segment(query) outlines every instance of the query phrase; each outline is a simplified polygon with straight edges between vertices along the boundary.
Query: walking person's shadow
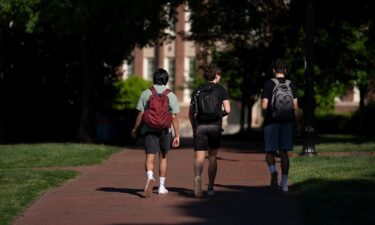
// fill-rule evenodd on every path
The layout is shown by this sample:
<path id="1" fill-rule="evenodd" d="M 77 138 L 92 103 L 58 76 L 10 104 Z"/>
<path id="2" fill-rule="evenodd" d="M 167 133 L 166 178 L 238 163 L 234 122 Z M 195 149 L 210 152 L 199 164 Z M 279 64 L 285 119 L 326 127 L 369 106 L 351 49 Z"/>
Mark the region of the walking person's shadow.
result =
<path id="1" fill-rule="evenodd" d="M 101 187 L 96 189 L 97 191 L 108 192 L 112 192 L 125 193 L 137 196 L 141 198 L 145 198 L 143 195 L 144 190 L 136 188 L 137 189 L 129 188 L 124 188 L 106 187 Z M 175 192 L 182 196 L 189 197 L 193 197 L 193 191 L 185 188 L 171 187 L 169 187 L 168 190 L 170 192 Z M 155 191 L 156 190 L 152 191 L 155 192 Z"/>

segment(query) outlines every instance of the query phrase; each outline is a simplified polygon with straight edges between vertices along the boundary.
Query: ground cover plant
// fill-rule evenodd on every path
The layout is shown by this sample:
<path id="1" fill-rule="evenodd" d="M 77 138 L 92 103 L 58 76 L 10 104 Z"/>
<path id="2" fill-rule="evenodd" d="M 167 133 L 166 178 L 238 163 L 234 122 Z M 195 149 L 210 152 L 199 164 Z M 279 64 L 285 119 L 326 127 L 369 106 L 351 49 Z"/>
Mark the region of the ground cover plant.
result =
<path id="1" fill-rule="evenodd" d="M 68 180 L 75 178 L 78 172 L 59 169 L 49 170 L 48 167 L 58 167 L 91 165 L 104 162 L 110 155 L 122 149 L 118 147 L 113 147 L 104 145 L 84 144 L 62 143 L 49 143 L 45 144 L 28 144 L 0 145 L 0 225 L 9 225 L 23 210 L 40 196 L 40 194 L 51 188 L 59 186 Z"/>
<path id="2" fill-rule="evenodd" d="M 293 184 L 292 189 L 298 200 L 303 216 L 306 225 L 351 225 L 358 224 L 365 225 L 375 224 L 374 216 L 375 202 L 375 158 L 373 153 L 375 152 L 375 143 L 371 142 L 359 143 L 342 142 L 340 143 L 327 143 L 315 145 L 318 155 L 313 157 L 295 157 L 291 158 L 291 167 L 290 174 Z M 354 154 L 348 156 L 340 156 L 339 152 L 350 152 Z M 329 156 L 323 156 L 323 153 L 333 153 Z M 359 152 L 364 152 L 368 154 L 354 155 Z"/>

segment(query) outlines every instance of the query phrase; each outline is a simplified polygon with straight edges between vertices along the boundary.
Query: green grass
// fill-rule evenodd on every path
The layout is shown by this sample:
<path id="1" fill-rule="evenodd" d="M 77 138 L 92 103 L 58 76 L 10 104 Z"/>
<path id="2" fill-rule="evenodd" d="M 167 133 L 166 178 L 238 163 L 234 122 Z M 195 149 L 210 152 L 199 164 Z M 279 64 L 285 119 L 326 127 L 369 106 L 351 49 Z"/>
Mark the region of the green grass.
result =
<path id="1" fill-rule="evenodd" d="M 73 171 L 53 170 L 33 170 L 33 168 L 49 167 L 62 166 L 60 167 L 68 166 L 91 165 L 103 162 L 112 154 L 119 151 L 121 148 L 102 145 L 86 144 L 28 144 L 6 145 L 0 145 L 0 225 L 8 225 L 29 205 L 38 198 L 40 194 L 51 188 L 56 187 L 73 178 L 78 174 Z"/>
<path id="2" fill-rule="evenodd" d="M 5 145 L 0 145 L 0 152 L 1 156 L 0 161 L 0 169 L 13 168 L 31 168 L 40 167 L 63 166 L 68 166 L 91 165 L 101 163 L 120 148 L 116 147 L 112 147 L 103 145 L 63 143 L 48 143 L 46 144 L 27 144 Z"/>
<path id="3" fill-rule="evenodd" d="M 318 157 L 297 157 L 291 159 L 291 163 L 290 176 L 294 185 L 292 188 L 296 191 L 304 219 L 306 225 L 313 225 L 317 224 L 322 225 L 366 225 L 375 224 L 374 216 L 375 202 L 375 156 L 369 156 L 331 157 L 316 156 Z"/>
<path id="4" fill-rule="evenodd" d="M 316 153 L 323 152 L 374 152 L 375 150 L 375 143 L 373 142 L 366 142 L 364 143 L 326 143 L 316 144 L 314 149 L 318 152 Z M 302 145 L 296 145 L 295 144 L 294 149 L 295 152 L 302 151 Z"/>

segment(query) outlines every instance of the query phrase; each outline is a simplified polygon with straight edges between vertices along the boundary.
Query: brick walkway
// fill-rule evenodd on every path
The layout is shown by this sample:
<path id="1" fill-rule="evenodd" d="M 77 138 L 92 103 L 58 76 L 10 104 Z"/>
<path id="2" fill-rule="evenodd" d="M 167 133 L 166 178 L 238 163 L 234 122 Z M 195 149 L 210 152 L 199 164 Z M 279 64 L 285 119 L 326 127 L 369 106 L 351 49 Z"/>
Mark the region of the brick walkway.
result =
<path id="1" fill-rule="evenodd" d="M 240 150 L 231 148 L 223 148 L 219 153 L 218 170 L 215 189 L 218 194 L 214 197 L 205 197 L 201 199 L 193 198 L 193 150 L 188 148 L 173 150 L 169 155 L 169 166 L 166 184 L 170 193 L 165 196 L 159 196 L 156 192 L 149 198 L 142 198 L 143 187 L 145 183 L 144 166 L 144 151 L 136 148 L 123 151 L 112 156 L 108 162 L 98 166 L 74 168 L 82 173 L 79 177 L 59 188 L 47 192 L 36 202 L 32 205 L 15 221 L 14 225 L 139 225 L 186 224 L 201 225 L 205 224 L 246 225 L 301 225 L 302 221 L 292 194 L 273 193 L 268 189 L 269 177 L 263 154 Z M 207 163 L 206 161 L 203 179 L 205 189 L 207 182 Z M 156 187 L 158 184 L 158 179 L 156 179 Z"/>

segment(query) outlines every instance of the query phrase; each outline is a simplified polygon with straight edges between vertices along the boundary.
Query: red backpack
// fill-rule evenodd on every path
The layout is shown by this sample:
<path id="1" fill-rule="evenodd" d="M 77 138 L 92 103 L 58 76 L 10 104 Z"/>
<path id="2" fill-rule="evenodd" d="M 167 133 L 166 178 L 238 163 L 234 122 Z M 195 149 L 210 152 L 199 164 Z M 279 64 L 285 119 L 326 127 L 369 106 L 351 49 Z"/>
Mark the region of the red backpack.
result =
<path id="1" fill-rule="evenodd" d="M 149 98 L 143 115 L 142 120 L 145 124 L 152 128 L 161 130 L 170 128 L 171 126 L 172 120 L 172 116 L 169 103 L 169 99 L 167 95 L 167 94 L 171 92 L 169 89 L 164 90 L 164 92 L 160 94 L 158 93 L 157 92 L 154 86 L 153 85 L 150 89 L 152 93 L 152 94 Z"/>

